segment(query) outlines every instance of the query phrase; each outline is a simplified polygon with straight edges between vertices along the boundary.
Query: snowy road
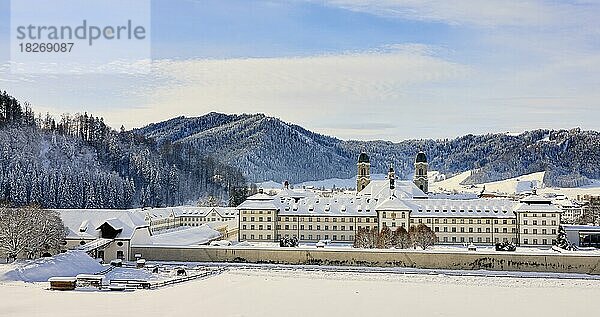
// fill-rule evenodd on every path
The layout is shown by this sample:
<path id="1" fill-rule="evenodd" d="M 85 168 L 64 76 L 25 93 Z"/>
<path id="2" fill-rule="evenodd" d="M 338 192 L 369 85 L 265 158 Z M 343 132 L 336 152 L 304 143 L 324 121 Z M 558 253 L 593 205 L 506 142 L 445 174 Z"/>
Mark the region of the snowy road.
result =
<path id="1" fill-rule="evenodd" d="M 110 310 L 124 316 L 134 315 L 153 316 L 324 316 L 381 316 L 385 314 L 424 316 L 521 316 L 530 315 L 561 316 L 588 315 L 595 310 L 594 306 L 600 295 L 600 280 L 574 280 L 535 278 L 516 278 L 414 274 L 366 273 L 289 270 L 232 269 L 227 272 L 208 279 L 195 281 L 157 290 L 120 293 L 98 292 L 67 292 L 47 291 L 39 284 L 6 283 L 0 285 L 0 316 L 106 316 Z"/>

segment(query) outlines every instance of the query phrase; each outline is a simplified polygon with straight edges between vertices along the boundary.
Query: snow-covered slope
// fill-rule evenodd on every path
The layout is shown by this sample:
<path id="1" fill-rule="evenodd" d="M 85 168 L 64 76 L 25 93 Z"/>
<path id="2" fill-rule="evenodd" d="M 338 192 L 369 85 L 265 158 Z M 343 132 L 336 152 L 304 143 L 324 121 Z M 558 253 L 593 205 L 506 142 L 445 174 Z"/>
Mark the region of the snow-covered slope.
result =
<path id="1" fill-rule="evenodd" d="M 600 195 L 600 181 L 593 180 L 592 184 L 584 186 L 572 188 L 566 188 L 546 186 L 543 183 L 545 172 L 532 173 L 500 181 L 468 185 L 461 184 L 471 175 L 472 171 L 467 171 L 441 181 L 435 182 L 430 182 L 430 191 L 435 192 L 456 192 L 479 193 L 485 188 L 485 192 L 490 192 L 509 195 L 519 194 L 529 192 L 535 187 L 539 194 L 550 193 L 564 195 L 570 198 L 575 198 L 579 195 Z"/>
<path id="2" fill-rule="evenodd" d="M 50 277 L 63 276 L 75 276 L 79 274 L 93 274 L 101 271 L 105 268 L 95 260 L 82 251 L 68 251 L 65 253 L 56 255 L 52 257 L 44 258 L 12 264 L 10 264 L 10 269 L 0 275 L 0 280 L 9 281 L 40 282 L 46 282 Z"/>

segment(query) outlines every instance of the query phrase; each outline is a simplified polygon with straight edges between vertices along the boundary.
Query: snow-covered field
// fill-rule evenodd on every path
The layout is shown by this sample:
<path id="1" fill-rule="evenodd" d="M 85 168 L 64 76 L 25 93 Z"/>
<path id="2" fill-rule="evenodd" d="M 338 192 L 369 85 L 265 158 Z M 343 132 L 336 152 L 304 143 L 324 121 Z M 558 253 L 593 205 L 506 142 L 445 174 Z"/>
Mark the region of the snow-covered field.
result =
<path id="1" fill-rule="evenodd" d="M 538 193 L 543 194 L 550 193 L 560 195 L 564 195 L 571 199 L 576 199 L 578 195 L 600 195 L 600 180 L 593 180 L 593 184 L 575 188 L 543 187 L 544 172 L 532 173 L 509 179 L 500 181 L 478 184 L 473 186 L 459 184 L 463 181 L 470 175 L 471 171 L 467 171 L 445 179 L 436 171 L 430 171 L 430 191 L 435 193 L 448 192 L 471 193 L 479 194 L 485 185 L 486 191 L 511 195 L 531 191 L 532 185 L 537 189 Z M 342 179 L 333 178 L 329 179 L 314 181 L 309 181 L 293 185 L 297 188 L 301 188 L 305 186 L 311 186 L 315 188 L 325 187 L 327 190 L 333 187 L 340 188 L 354 188 L 356 185 L 356 178 Z M 264 189 L 281 189 L 282 185 L 272 181 L 267 181 L 256 185 Z M 371 179 L 385 179 L 386 175 L 382 174 L 373 174 Z M 432 181 L 437 178 L 444 179 L 439 181 Z"/>
<path id="2" fill-rule="evenodd" d="M 459 184 L 466 179 L 472 171 L 467 171 L 438 182 L 430 182 L 430 191 L 435 192 L 457 192 L 480 193 L 484 187 L 486 191 L 506 194 L 510 195 L 524 192 L 531 191 L 532 185 L 536 187 L 539 194 L 553 193 L 559 195 L 564 195 L 572 199 L 577 198 L 577 195 L 600 195 L 600 181 L 595 180 L 592 184 L 585 186 L 574 188 L 567 188 L 545 187 L 543 185 L 544 172 L 533 173 L 505 180 L 480 184 L 474 185 L 475 186 Z"/>
<path id="3" fill-rule="evenodd" d="M 151 291 L 115 292 L 48 291 L 45 284 L 4 283 L 0 285 L 0 316 L 84 316 L 89 317 L 110 315 L 112 311 L 122 316 L 368 316 L 398 315 L 421 316 L 573 316 L 594 314 L 600 294 L 600 280 L 567 280 L 532 278 L 474 277 L 437 275 L 409 275 L 382 273 L 353 273 L 289 270 L 233 269 L 222 274 L 209 278 Z"/>

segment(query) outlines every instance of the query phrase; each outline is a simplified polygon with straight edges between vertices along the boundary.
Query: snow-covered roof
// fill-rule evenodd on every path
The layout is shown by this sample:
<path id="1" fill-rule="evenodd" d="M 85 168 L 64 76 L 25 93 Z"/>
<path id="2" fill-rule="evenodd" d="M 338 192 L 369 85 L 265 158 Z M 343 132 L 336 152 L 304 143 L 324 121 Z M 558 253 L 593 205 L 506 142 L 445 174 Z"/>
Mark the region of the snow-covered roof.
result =
<path id="1" fill-rule="evenodd" d="M 477 199 L 478 195 L 474 193 L 464 192 L 460 192 L 462 193 L 429 193 L 428 195 L 429 199 L 445 199 L 460 200 Z"/>
<path id="2" fill-rule="evenodd" d="M 162 219 L 174 216 L 174 208 L 147 208 L 149 209 L 144 209 L 142 212 L 144 213 L 152 219 Z"/>
<path id="3" fill-rule="evenodd" d="M 206 244 L 213 240 L 221 237 L 221 235 L 218 231 L 205 224 L 197 227 L 183 227 L 182 229 L 153 235 L 150 239 L 153 245 L 185 246 Z"/>
<path id="4" fill-rule="evenodd" d="M 558 200 L 553 200 L 553 204 L 554 204 L 563 208 L 580 208 L 584 207 L 580 204 L 569 199 L 556 199 Z"/>
<path id="5" fill-rule="evenodd" d="M 600 232 L 600 226 L 584 225 L 562 225 L 563 228 L 567 231 L 571 231 L 590 232 Z"/>
<path id="6" fill-rule="evenodd" d="M 107 224 L 111 226 L 114 230 L 121 231 L 125 226 L 121 220 L 116 218 L 111 218 L 107 219 L 95 229 L 98 230 L 99 230 L 102 225 Z"/>
<path id="7" fill-rule="evenodd" d="M 515 207 L 515 212 L 562 212 L 562 210 L 556 206 L 552 204 L 542 204 L 532 203 L 534 204 L 526 203 L 520 203 Z"/>
<path id="8" fill-rule="evenodd" d="M 314 197 L 318 195 L 313 190 L 307 189 L 295 189 L 285 188 L 279 192 L 276 196 L 279 197 L 284 197 L 301 198 Z"/>
<path id="9" fill-rule="evenodd" d="M 209 214 L 215 210 L 220 216 L 234 218 L 238 213 L 237 208 L 233 207 L 212 207 L 190 206 L 176 206 L 178 207 L 155 208 L 149 209 L 145 209 L 143 212 L 148 215 L 153 219 L 158 218 L 167 218 L 172 216 L 176 217 L 187 216 L 197 216 L 201 217 Z"/>
<path id="10" fill-rule="evenodd" d="M 371 180 L 369 184 L 361 191 L 357 194 L 360 196 L 367 196 L 371 198 L 376 198 L 378 199 L 390 197 L 394 194 L 397 198 L 428 198 L 428 196 L 421 190 L 411 181 L 396 180 L 394 190 L 390 189 L 390 184 L 389 180 Z"/>
<path id="11" fill-rule="evenodd" d="M 295 199 L 282 197 L 273 201 L 273 203 L 279 211 L 279 215 L 293 215 L 346 216 L 376 216 L 375 207 L 376 201 L 369 198 L 357 197 L 345 197 L 347 196 L 337 197 L 317 197 L 301 199 L 297 203 Z"/>
<path id="12" fill-rule="evenodd" d="M 418 206 L 396 197 L 391 197 L 387 199 L 384 199 L 382 203 L 379 204 L 374 208 L 378 211 L 387 211 L 412 210 L 418 207 Z"/>
<path id="13" fill-rule="evenodd" d="M 411 217 L 478 217 L 501 218 L 515 218 L 517 211 L 524 212 L 533 211 L 552 212 L 560 212 L 559 208 L 552 204 L 547 198 L 536 196 L 527 197 L 520 202 L 508 199 L 492 198 L 462 199 L 422 199 L 428 197 L 410 181 L 402 181 L 393 189 L 389 189 L 389 180 L 373 181 L 361 192 L 352 196 L 337 194 L 325 197 L 316 195 L 302 198 L 280 194 L 276 196 L 260 196 L 255 199 L 248 199 L 238 207 L 239 209 L 254 210 L 277 210 L 279 215 L 360 216 L 376 216 L 378 211 L 399 211 L 406 210 L 411 212 Z"/>
<path id="14" fill-rule="evenodd" d="M 254 200 L 248 199 L 246 200 L 237 207 L 238 209 L 251 210 L 274 210 L 278 208 L 274 203 L 274 197 L 270 196 L 269 195 L 270 199 L 268 200 Z"/>
<path id="15" fill-rule="evenodd" d="M 100 237 L 100 231 L 96 229 L 105 223 L 109 223 L 116 230 L 122 229 L 117 238 L 120 239 L 129 239 L 133 236 L 135 229 L 147 227 L 143 214 L 139 212 L 139 209 L 129 210 L 115 210 L 93 209 L 57 209 L 64 224 L 67 228 L 67 238 L 72 239 L 95 239 Z"/>
<path id="16" fill-rule="evenodd" d="M 237 209 L 234 207 L 186 207 L 184 208 L 176 208 L 175 214 L 177 217 L 184 216 L 192 215 L 197 216 L 206 216 L 214 212 L 218 213 L 221 217 L 234 217 L 237 213 Z"/>
<path id="17" fill-rule="evenodd" d="M 264 200 L 269 200 L 273 199 L 273 196 L 268 195 L 263 193 L 257 193 L 247 198 L 247 200 L 259 201 Z"/>
<path id="18" fill-rule="evenodd" d="M 530 195 L 521 199 L 520 202 L 524 203 L 533 204 L 551 204 L 551 199 L 537 195 Z"/>
<path id="19" fill-rule="evenodd" d="M 419 207 L 412 210 L 411 217 L 455 217 L 459 218 L 466 217 L 480 217 L 503 218 L 515 218 L 514 208 L 518 203 L 514 201 L 506 199 L 478 199 L 460 200 L 438 199 L 428 199 L 426 200 L 419 199 L 409 201 L 414 205 Z"/>

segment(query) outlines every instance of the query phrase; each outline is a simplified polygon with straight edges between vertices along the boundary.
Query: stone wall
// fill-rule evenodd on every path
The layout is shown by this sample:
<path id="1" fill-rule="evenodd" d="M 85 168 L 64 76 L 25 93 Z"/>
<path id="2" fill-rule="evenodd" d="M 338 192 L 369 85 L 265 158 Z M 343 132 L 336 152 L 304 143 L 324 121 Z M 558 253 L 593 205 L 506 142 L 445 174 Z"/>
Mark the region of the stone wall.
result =
<path id="1" fill-rule="evenodd" d="M 553 272 L 595 274 L 600 274 L 600 256 L 551 254 L 547 255 L 534 254 L 483 252 L 456 252 L 428 251 L 424 252 L 400 250 L 313 249 L 291 248 L 213 247 L 209 246 L 187 247 L 132 246 L 131 254 L 142 254 L 143 258 L 150 261 L 216 262 L 260 263 L 317 265 L 365 266 L 422 268 L 426 269 L 495 270 L 534 272 Z"/>

